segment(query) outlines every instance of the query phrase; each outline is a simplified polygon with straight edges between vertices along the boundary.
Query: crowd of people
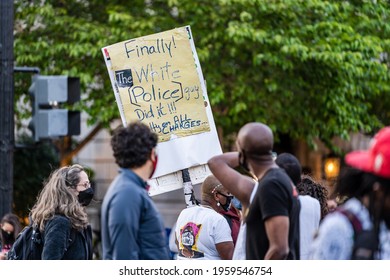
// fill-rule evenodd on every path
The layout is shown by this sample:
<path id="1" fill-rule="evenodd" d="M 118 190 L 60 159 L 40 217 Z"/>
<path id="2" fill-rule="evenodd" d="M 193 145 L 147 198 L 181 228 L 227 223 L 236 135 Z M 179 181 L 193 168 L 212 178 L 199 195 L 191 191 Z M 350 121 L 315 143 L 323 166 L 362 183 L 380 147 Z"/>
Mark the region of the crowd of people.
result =
<path id="1" fill-rule="evenodd" d="M 148 180 L 152 177 L 158 163 L 157 147 L 158 136 L 141 122 L 137 121 L 116 129 L 111 139 L 113 154 L 119 167 L 119 173 L 111 184 L 103 200 L 101 211 L 102 258 L 106 260 L 170 260 L 174 251 L 177 260 L 257 260 L 268 259 L 283 260 L 390 259 L 390 127 L 383 128 L 375 135 L 368 150 L 350 152 L 344 157 L 345 163 L 335 185 L 335 195 L 345 198 L 337 205 L 325 186 L 303 172 L 299 161 L 293 154 L 285 153 L 275 156 L 273 152 L 274 139 L 272 130 L 266 124 L 255 122 L 245 124 L 237 133 L 236 151 L 230 151 L 210 158 L 207 163 L 211 173 L 201 184 L 201 200 L 195 199 L 192 191 L 186 193 L 186 208 L 181 211 L 172 230 L 171 244 L 169 244 L 162 218 L 155 204 L 148 194 Z M 86 209 L 94 194 L 86 171 L 81 165 L 76 164 L 55 170 L 45 183 L 29 216 L 30 222 L 38 227 L 44 236 L 42 259 L 68 259 L 87 260 L 92 259 L 92 235 Z M 0 259 L 7 259 L 7 253 L 22 228 L 19 218 L 13 214 L 6 214 L 1 221 Z M 232 201 L 240 202 L 238 209 Z M 184 181 L 188 190 L 188 179 Z"/>

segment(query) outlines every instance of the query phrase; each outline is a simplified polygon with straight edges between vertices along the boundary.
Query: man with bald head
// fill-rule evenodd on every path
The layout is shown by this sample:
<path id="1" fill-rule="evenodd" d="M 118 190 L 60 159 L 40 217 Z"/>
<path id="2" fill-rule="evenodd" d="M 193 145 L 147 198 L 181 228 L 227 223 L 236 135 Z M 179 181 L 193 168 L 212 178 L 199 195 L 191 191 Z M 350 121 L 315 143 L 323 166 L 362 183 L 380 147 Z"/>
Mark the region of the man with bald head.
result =
<path id="1" fill-rule="evenodd" d="M 246 259 L 299 259 L 299 208 L 298 195 L 293 184 L 287 174 L 275 164 L 272 154 L 274 140 L 272 130 L 265 124 L 254 122 L 243 125 L 238 134 L 236 144 L 238 152 L 229 152 L 213 157 L 208 161 L 208 165 L 213 174 L 225 187 L 229 191 L 239 199 L 247 210 L 243 214 L 243 221 L 246 225 Z M 255 183 L 250 179 L 236 170 L 240 166 L 246 170 L 251 176 L 257 180 L 257 188 L 254 192 Z"/>

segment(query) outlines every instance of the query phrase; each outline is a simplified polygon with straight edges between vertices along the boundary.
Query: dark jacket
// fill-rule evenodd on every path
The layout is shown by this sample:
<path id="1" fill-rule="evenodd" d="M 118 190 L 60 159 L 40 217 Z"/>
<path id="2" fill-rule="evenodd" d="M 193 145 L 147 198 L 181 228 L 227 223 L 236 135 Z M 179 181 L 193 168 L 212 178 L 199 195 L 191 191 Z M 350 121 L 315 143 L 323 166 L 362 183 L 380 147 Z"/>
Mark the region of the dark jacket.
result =
<path id="1" fill-rule="evenodd" d="M 45 226 L 44 233 L 44 245 L 42 255 L 42 260 L 88 260 L 92 259 L 92 233 L 90 225 L 85 229 L 81 231 L 76 230 L 71 228 L 70 220 L 64 216 L 56 215 L 54 218 L 48 221 Z"/>
<path id="2" fill-rule="evenodd" d="M 104 198 L 102 206 L 101 227 L 102 231 L 103 259 L 130 260 L 161 260 L 170 258 L 165 230 L 162 219 L 146 189 L 146 183 L 140 177 L 130 170 L 121 168 L 120 173 L 115 179 L 109 188 Z"/>

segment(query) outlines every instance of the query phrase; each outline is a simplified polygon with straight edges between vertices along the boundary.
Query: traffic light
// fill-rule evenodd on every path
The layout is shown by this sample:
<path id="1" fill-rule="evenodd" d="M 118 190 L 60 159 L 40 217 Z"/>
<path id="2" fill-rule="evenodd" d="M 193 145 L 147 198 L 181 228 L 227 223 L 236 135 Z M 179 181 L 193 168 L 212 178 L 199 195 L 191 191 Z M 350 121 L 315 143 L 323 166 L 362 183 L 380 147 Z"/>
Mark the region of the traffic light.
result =
<path id="1" fill-rule="evenodd" d="M 63 103 L 72 104 L 80 100 L 80 78 L 64 76 L 50 76 L 34 75 L 32 79 L 32 83 L 29 89 L 29 92 L 33 100 L 33 113 L 30 127 L 33 132 L 34 140 L 37 142 L 42 139 L 55 138 L 62 136 L 73 135 L 80 135 L 80 111 L 71 111 L 60 107 Z"/>

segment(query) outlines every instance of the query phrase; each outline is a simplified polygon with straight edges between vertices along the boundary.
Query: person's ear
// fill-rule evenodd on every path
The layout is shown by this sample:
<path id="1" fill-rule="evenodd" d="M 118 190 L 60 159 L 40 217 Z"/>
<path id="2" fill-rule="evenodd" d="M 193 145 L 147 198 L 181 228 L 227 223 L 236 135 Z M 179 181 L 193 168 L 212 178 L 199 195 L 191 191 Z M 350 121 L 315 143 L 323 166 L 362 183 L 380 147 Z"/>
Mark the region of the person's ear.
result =
<path id="1" fill-rule="evenodd" d="M 219 202 L 218 195 L 217 191 L 214 191 L 213 194 L 214 200 L 217 202 Z"/>
<path id="2" fill-rule="evenodd" d="M 151 161 L 154 161 L 152 162 L 156 161 L 156 155 L 157 157 L 156 150 L 154 147 L 151 152 L 150 157 Z"/>

